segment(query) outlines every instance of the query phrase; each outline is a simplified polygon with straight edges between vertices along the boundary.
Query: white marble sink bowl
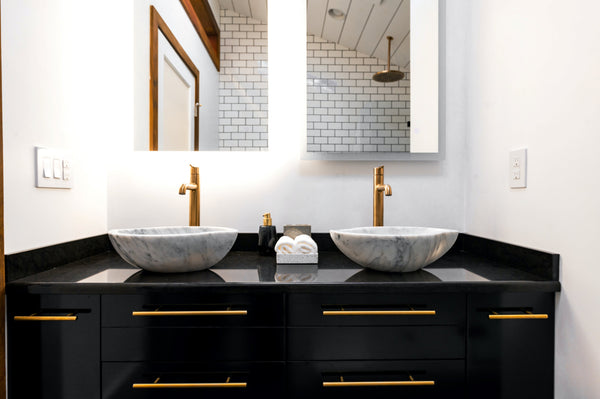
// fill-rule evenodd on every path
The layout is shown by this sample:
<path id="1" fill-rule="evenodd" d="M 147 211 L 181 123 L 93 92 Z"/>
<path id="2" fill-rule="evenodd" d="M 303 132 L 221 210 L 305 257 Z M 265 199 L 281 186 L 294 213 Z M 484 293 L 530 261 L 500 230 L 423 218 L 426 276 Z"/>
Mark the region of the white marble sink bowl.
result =
<path id="1" fill-rule="evenodd" d="M 169 273 L 197 271 L 209 268 L 217 263 L 227 254 L 234 244 L 238 233 L 235 229 L 220 227 L 190 226 L 177 226 L 173 227 L 161 227 L 126 229 L 112 230 L 108 232 L 109 237 L 114 248 L 124 260 L 133 265 L 152 272 Z"/>
<path id="2" fill-rule="evenodd" d="M 361 266 L 381 271 L 398 272 L 408 272 L 415 271 L 432 263 L 446 253 L 456 241 L 458 235 L 457 231 L 444 229 L 421 227 L 383 226 L 381 227 L 365 227 L 337 230 L 331 230 L 330 235 L 337 247 L 348 257 Z"/>

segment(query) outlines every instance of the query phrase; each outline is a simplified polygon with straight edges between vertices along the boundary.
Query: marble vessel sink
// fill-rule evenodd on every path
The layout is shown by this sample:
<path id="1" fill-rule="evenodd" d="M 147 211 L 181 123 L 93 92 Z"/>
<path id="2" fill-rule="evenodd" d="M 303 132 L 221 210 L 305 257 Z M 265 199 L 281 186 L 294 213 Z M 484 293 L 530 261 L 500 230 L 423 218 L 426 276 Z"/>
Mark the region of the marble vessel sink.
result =
<path id="1" fill-rule="evenodd" d="M 219 262 L 231 249 L 236 239 L 238 232 L 234 229 L 221 227 L 189 226 L 178 226 L 174 227 L 160 227 L 110 230 L 108 234 L 111 242 L 119 255 L 130 264 L 152 272 L 168 273 L 197 271 L 209 268 Z"/>
<path id="2" fill-rule="evenodd" d="M 408 272 L 415 271 L 432 263 L 446 253 L 456 241 L 458 235 L 457 231 L 444 229 L 421 227 L 382 226 L 380 227 L 363 227 L 330 231 L 331 238 L 342 253 L 361 266 L 381 271 L 400 272 Z"/>

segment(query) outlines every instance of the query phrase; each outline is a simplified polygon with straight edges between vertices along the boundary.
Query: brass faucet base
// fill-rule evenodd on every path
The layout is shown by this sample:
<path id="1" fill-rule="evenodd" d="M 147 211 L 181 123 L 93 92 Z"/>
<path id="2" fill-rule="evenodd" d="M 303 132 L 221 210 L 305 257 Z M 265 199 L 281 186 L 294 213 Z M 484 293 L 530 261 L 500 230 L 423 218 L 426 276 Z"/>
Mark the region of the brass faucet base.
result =
<path id="1" fill-rule="evenodd" d="M 190 165 L 191 169 L 190 176 L 190 183 L 181 185 L 179 191 L 179 195 L 185 195 L 187 191 L 190 191 L 189 210 L 189 226 L 200 226 L 200 191 L 199 172 L 199 168 L 194 166 Z"/>
<path id="2" fill-rule="evenodd" d="M 384 205 L 383 200 L 384 195 L 387 196 L 391 196 L 392 194 L 391 186 L 384 184 L 384 168 L 385 167 L 382 166 L 374 168 L 373 173 L 373 226 L 383 226 Z"/>

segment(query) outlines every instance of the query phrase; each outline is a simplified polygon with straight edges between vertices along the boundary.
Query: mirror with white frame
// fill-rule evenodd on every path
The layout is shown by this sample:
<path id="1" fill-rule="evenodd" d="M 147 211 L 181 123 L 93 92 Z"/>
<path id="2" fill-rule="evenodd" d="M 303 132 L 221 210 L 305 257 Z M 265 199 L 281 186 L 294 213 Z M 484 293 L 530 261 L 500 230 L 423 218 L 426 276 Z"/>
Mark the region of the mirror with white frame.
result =
<path id="1" fill-rule="evenodd" d="M 374 0 L 362 1 L 340 0 L 307 0 L 307 132 L 304 159 L 381 160 L 438 159 L 440 150 L 438 103 L 438 63 L 439 59 L 438 32 L 439 9 L 438 0 Z"/>

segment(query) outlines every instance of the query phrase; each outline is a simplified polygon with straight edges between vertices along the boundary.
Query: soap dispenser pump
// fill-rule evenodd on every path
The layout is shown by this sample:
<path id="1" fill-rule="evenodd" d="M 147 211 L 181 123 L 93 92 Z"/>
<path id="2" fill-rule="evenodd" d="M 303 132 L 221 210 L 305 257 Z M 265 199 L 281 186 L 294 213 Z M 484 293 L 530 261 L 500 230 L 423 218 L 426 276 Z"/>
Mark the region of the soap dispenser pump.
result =
<path id="1" fill-rule="evenodd" d="M 275 253 L 274 249 L 276 242 L 276 228 L 272 224 L 271 213 L 267 213 L 263 215 L 263 225 L 259 227 L 258 238 L 258 250 L 261 255 L 272 255 Z"/>

